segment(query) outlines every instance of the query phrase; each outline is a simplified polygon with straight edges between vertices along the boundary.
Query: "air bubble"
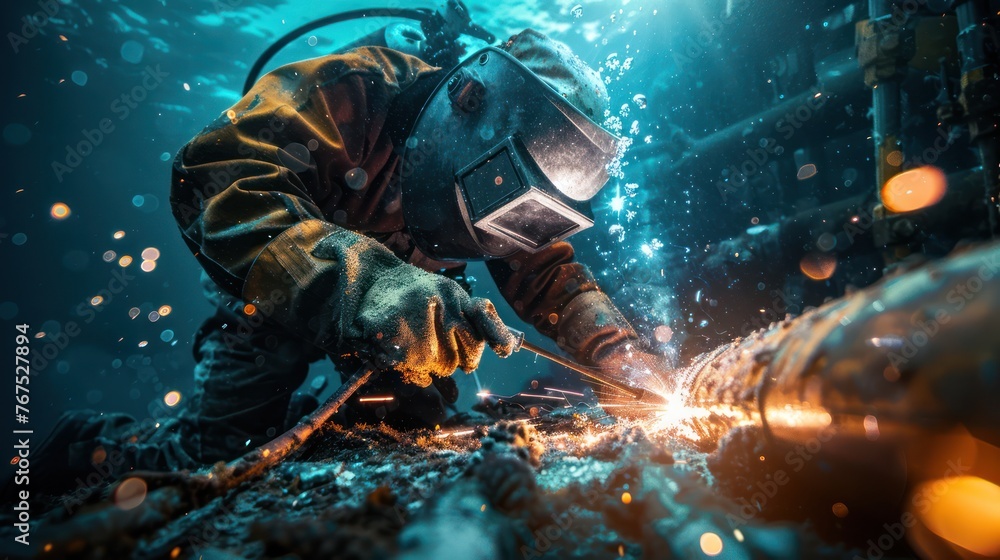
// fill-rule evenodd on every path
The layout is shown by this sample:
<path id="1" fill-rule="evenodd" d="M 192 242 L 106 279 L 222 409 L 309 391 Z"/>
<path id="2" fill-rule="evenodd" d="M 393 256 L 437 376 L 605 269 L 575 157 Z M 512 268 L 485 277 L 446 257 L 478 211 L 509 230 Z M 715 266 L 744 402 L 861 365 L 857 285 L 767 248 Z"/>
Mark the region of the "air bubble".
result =
<path id="1" fill-rule="evenodd" d="M 309 148 L 301 143 L 294 142 L 289 144 L 276 153 L 281 164 L 295 173 L 302 173 L 311 169 L 313 164 Z"/>
<path id="2" fill-rule="evenodd" d="M 345 181 L 348 187 L 354 190 L 361 190 L 366 187 L 368 179 L 368 174 L 360 167 L 349 170 L 345 175 Z"/>
<path id="3" fill-rule="evenodd" d="M 140 63 L 144 54 L 144 48 L 142 44 L 132 40 L 128 40 L 123 43 L 120 50 L 120 55 L 125 61 L 136 64 Z"/>
<path id="4" fill-rule="evenodd" d="M 828 232 L 821 234 L 817 240 L 816 245 L 821 251 L 828 252 L 834 249 L 837 244 L 837 240 L 836 236 Z"/>
<path id="5" fill-rule="evenodd" d="M 139 506 L 145 499 L 147 492 L 147 486 L 144 480 L 140 478 L 129 478 L 120 483 L 113 493 L 113 501 L 118 508 L 126 511 L 131 510 Z"/>

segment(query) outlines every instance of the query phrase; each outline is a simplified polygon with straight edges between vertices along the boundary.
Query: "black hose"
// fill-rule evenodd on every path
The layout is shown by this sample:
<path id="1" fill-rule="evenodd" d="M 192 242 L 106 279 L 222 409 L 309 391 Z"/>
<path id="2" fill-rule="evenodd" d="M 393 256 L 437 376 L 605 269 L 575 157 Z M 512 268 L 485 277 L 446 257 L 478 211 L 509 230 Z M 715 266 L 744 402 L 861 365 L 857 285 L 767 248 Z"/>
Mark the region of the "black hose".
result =
<path id="1" fill-rule="evenodd" d="M 261 54 L 249 71 L 248 75 L 243 88 L 243 96 L 249 91 L 257 80 L 264 66 L 282 49 L 297 38 L 312 30 L 348 20 L 372 17 L 389 17 L 410 19 L 424 22 L 428 20 L 433 13 L 426 9 L 396 9 L 384 8 L 382 9 L 364 9 L 352 10 L 324 17 L 305 24 L 289 32 L 280 38 Z"/>

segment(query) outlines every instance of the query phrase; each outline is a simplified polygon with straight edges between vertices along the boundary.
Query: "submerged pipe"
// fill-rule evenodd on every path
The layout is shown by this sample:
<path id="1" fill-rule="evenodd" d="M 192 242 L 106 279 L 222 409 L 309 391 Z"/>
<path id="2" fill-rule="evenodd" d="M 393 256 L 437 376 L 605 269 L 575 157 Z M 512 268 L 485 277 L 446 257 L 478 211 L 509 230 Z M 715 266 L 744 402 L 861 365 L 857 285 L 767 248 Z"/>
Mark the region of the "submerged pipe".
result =
<path id="1" fill-rule="evenodd" d="M 875 144 L 876 188 L 880 190 L 887 181 L 900 172 L 905 158 L 902 154 L 902 108 L 901 93 L 902 81 L 906 74 L 906 65 L 913 52 L 906 47 L 904 35 L 906 20 L 899 24 L 893 21 L 893 0 L 869 0 L 869 20 L 859 23 L 857 28 L 858 60 L 865 72 L 865 82 L 872 90 L 873 126 L 873 139 Z"/>
<path id="2" fill-rule="evenodd" d="M 1000 121 L 1000 43 L 996 5 L 991 9 L 989 0 L 967 0 L 956 8 L 959 25 L 958 45 L 962 61 L 962 85 L 961 100 L 970 134 L 970 141 L 977 146 L 983 169 L 986 205 L 988 210 L 987 219 L 990 234 L 995 238 L 1000 235 L 1000 150 L 998 146 L 998 129 Z"/>
<path id="3" fill-rule="evenodd" d="M 756 414 L 769 436 L 797 442 L 815 435 L 816 429 L 833 425 L 840 437 L 869 439 L 872 427 L 864 425 L 866 416 L 876 417 L 881 441 L 902 441 L 927 431 L 946 430 L 960 424 L 997 446 L 1000 441 L 1000 325 L 1000 242 L 958 254 L 890 279 L 706 354 L 677 375 L 678 388 L 684 391 L 692 405 L 719 404 L 738 406 Z M 714 431 L 721 436 L 730 426 L 714 426 Z"/>
<path id="4" fill-rule="evenodd" d="M 834 127 L 845 118 L 843 108 L 861 100 L 864 92 L 861 71 L 851 53 L 844 53 L 840 56 L 829 57 L 837 60 L 820 73 L 818 84 L 811 90 L 802 93 L 759 113 L 746 118 L 718 132 L 694 141 L 681 157 L 670 166 L 676 171 L 688 165 L 703 169 L 718 168 L 718 173 L 745 150 L 757 148 L 759 138 L 771 136 L 781 136 L 779 129 L 784 121 L 788 121 L 790 114 L 798 125 L 802 115 L 796 115 L 797 111 L 808 111 L 808 119 L 814 119 L 817 127 Z M 661 158 L 670 151 L 661 141 L 633 146 L 628 153 L 640 159 Z M 803 135 L 796 134 L 787 142 L 782 141 L 782 145 L 789 153 L 806 141 Z M 748 129 L 761 132 L 751 135 L 745 134 Z M 863 112 L 857 111 L 859 121 L 864 120 Z M 819 106 L 817 99 L 822 100 L 824 106 Z"/>
<path id="5" fill-rule="evenodd" d="M 894 540 L 904 539 L 925 558 L 973 558 L 965 552 L 947 555 L 940 550 L 1000 551 L 1000 525 L 991 496 L 1000 495 L 1000 300 L 1000 243 L 994 243 L 948 257 L 835 301 L 709 353 L 675 374 L 673 388 L 692 409 L 739 411 L 688 421 L 704 441 L 721 442 L 712 469 L 725 491 L 749 502 L 748 511 L 771 517 L 801 520 L 804 515 L 832 527 L 836 538 L 872 539 L 871 529 L 906 522 Z M 961 519 L 962 531 L 941 524 L 947 519 Z"/>

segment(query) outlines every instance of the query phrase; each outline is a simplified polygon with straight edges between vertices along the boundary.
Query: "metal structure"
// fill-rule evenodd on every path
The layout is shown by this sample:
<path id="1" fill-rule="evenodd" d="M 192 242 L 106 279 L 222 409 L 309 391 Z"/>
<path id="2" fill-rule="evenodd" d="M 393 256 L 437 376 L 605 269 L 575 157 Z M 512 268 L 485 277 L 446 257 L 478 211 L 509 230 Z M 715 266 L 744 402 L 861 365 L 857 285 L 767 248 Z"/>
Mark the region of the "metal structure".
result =
<path id="1" fill-rule="evenodd" d="M 687 337 L 684 356 L 691 357 L 750 331 L 742 326 L 767 324 L 776 305 L 794 313 L 878 281 L 886 270 L 916 258 L 941 258 L 963 240 L 986 240 L 997 236 L 999 159 L 995 143 L 1000 117 L 998 49 L 998 1 L 907 1 L 888 0 L 756 3 L 718 0 L 698 7 L 711 20 L 701 32 L 670 39 L 676 62 L 662 65 L 661 89 L 646 93 L 650 107 L 691 107 L 664 115 L 651 142 L 637 145 L 629 152 L 644 169 L 642 190 L 666 194 L 645 204 L 632 222 L 692 253 L 667 258 L 663 290 L 678 287 L 679 319 L 671 328 Z M 898 204 L 899 195 L 926 178 L 938 180 L 939 197 L 917 203 Z M 618 263 L 619 285 L 653 285 L 657 282 L 625 263 Z M 814 279 L 800 272 L 802 265 L 817 258 L 831 262 L 831 273 Z M 691 54 L 694 41 L 703 55 Z"/>

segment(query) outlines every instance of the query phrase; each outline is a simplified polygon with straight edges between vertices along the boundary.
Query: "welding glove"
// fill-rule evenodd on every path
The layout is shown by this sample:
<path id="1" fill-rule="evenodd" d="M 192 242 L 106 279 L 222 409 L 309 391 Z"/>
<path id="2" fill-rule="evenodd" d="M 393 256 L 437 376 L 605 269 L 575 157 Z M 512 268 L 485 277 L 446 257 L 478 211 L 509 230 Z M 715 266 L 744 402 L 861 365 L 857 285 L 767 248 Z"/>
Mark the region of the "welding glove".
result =
<path id="1" fill-rule="evenodd" d="M 477 368 L 486 343 L 501 357 L 509 355 L 513 348 L 513 338 L 499 317 L 492 303 L 485 299 L 472 297 L 452 279 L 426 272 L 403 262 L 384 258 L 363 267 L 359 274 L 370 274 L 375 280 L 362 297 L 350 331 L 355 340 L 366 343 L 382 356 L 387 356 L 397 370 L 403 373 L 407 381 L 425 387 L 431 383 L 432 376 L 449 376 L 458 367 L 469 373 Z"/>
<path id="2" fill-rule="evenodd" d="M 606 295 L 598 290 L 578 292 L 563 308 L 556 325 L 557 343 L 580 363 L 591 366 L 636 385 L 644 385 L 650 375 L 656 375 L 664 370 L 664 358 L 648 349 L 622 314 Z"/>
<path id="3" fill-rule="evenodd" d="M 285 230 L 262 250 L 249 271 L 243 293 L 244 300 L 253 303 L 273 320 L 334 355 L 358 355 L 373 360 L 375 366 L 400 370 L 406 381 L 424 387 L 431 384 L 433 376 L 449 376 L 458 368 L 471 372 L 477 367 L 486 343 L 502 358 L 512 352 L 514 340 L 489 300 L 470 297 L 454 280 L 426 272 L 404 262 L 375 240 L 321 220 L 307 220 Z"/>
<path id="4" fill-rule="evenodd" d="M 389 366 L 402 373 L 406 381 L 424 387 L 431 385 L 432 376 L 450 376 L 458 367 L 468 372 L 477 368 L 486 343 L 502 358 L 513 352 L 514 339 L 489 300 L 472 297 L 453 280 L 427 272 L 405 263 L 376 241 L 346 230 L 340 230 L 318 242 L 312 257 L 339 264 L 335 291 L 329 304 L 336 341 L 329 343 L 344 353 L 358 352 L 376 360 L 376 365 Z"/>

